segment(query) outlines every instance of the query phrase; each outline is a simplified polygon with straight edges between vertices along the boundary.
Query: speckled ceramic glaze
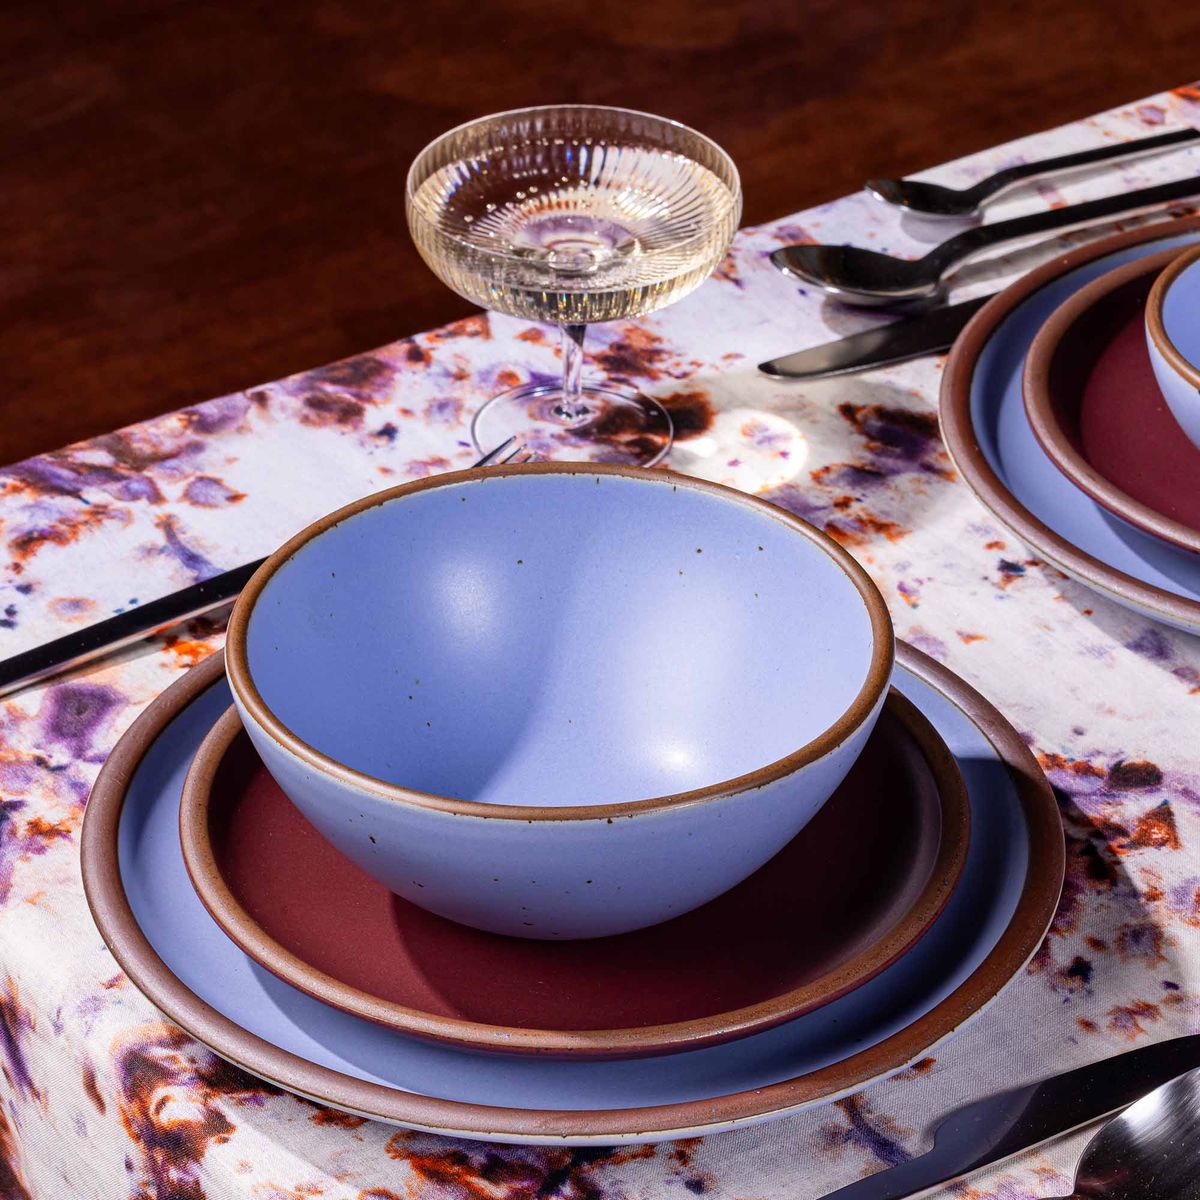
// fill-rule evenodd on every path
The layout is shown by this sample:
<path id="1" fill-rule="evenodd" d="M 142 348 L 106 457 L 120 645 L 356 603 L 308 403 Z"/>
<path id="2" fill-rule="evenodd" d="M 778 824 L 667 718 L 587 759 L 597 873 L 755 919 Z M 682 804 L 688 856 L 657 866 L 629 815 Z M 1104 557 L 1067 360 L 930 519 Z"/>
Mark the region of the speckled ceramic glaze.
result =
<path id="1" fill-rule="evenodd" d="M 1182 254 L 1164 270 L 1149 294 L 1146 311 L 1147 342 L 1155 375 L 1169 408 L 1191 441 L 1200 447 L 1200 246 Z"/>
<path id="2" fill-rule="evenodd" d="M 1025 361 L 1023 388 L 1026 411 L 1033 433 L 1047 456 L 1073 484 L 1107 510 L 1136 529 L 1196 554 L 1200 551 L 1200 449 L 1192 445 L 1168 407 L 1155 380 L 1147 348 L 1145 314 L 1148 294 L 1165 266 L 1179 255 L 1170 248 L 1121 265 L 1078 290 L 1051 316 L 1034 339 Z"/>
<path id="3" fill-rule="evenodd" d="M 378 494 L 319 521 L 274 554 L 243 594 L 230 623 L 226 666 L 242 719 L 262 759 L 288 796 L 339 850 L 393 891 L 445 917 L 497 932 L 543 938 L 599 936 L 639 928 L 683 913 L 732 888 L 791 840 L 827 799 L 863 748 L 884 699 L 893 655 L 891 626 L 882 599 L 865 573 L 837 543 L 789 513 L 734 491 L 663 472 L 539 464 L 441 476 Z"/>

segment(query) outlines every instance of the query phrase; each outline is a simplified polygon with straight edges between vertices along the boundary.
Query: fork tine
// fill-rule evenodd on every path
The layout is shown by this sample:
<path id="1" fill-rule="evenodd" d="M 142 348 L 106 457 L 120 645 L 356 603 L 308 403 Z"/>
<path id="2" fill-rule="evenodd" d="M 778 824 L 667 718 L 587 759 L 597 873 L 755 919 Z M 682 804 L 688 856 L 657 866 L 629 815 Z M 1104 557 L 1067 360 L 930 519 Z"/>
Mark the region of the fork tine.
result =
<path id="1" fill-rule="evenodd" d="M 500 455 L 513 446 L 517 439 L 515 435 L 510 437 L 479 458 L 473 465 L 477 468 L 491 464 Z M 518 453 L 523 447 L 519 446 L 512 453 Z M 508 461 L 507 457 L 502 461 Z"/>
<path id="2" fill-rule="evenodd" d="M 530 461 L 533 456 L 527 449 L 524 444 L 519 444 L 513 451 L 500 461 L 504 464 L 514 463 L 518 464 Z"/>

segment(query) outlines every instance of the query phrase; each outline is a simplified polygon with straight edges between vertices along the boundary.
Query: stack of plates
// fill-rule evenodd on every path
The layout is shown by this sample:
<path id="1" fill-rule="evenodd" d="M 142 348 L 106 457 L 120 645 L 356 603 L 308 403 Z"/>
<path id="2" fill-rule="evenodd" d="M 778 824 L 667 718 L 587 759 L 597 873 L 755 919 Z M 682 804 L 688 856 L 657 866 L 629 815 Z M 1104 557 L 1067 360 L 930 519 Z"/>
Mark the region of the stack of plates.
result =
<path id="1" fill-rule="evenodd" d="M 151 705 L 111 754 L 90 797 L 83 837 L 83 879 L 98 927 L 128 976 L 166 1015 L 220 1055 L 293 1092 L 356 1114 L 442 1134 L 512 1142 L 612 1145 L 707 1133 L 783 1115 L 861 1088 L 918 1059 L 992 1002 L 1038 947 L 1057 904 L 1063 877 L 1063 841 L 1054 798 L 1029 750 L 1001 716 L 963 682 L 910 647 L 900 645 L 891 695 L 866 748 L 841 787 L 789 846 L 736 889 L 684 917 L 636 933 L 576 942 L 527 941 L 461 927 L 394 896 L 341 856 L 305 822 L 263 768 L 233 711 L 220 653 L 195 668 Z"/>
<path id="2" fill-rule="evenodd" d="M 974 317 L 953 350 L 942 385 L 941 420 L 946 445 L 960 473 L 993 514 L 1039 555 L 1071 577 L 1131 609 L 1184 630 L 1200 632 L 1200 454 L 1171 415 L 1155 381 L 1144 333 L 1145 303 L 1155 278 L 1176 255 L 1200 239 L 1200 218 L 1189 218 L 1137 229 L 1083 247 L 1042 266 L 1004 290 Z"/>

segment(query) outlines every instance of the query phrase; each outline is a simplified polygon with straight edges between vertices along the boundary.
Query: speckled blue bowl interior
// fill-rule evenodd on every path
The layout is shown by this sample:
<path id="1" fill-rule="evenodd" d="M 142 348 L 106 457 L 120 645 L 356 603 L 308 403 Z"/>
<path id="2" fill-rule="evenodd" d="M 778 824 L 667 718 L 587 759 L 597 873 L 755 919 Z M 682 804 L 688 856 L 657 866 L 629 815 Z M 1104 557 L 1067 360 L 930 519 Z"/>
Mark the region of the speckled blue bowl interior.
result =
<path id="1" fill-rule="evenodd" d="M 669 477 L 551 473 L 482 476 L 392 498 L 343 520 L 304 544 L 267 582 L 247 622 L 247 661 L 264 703 L 299 737 L 338 762 L 407 789 L 498 804 L 576 805 L 626 802 L 705 787 L 749 773 L 795 752 L 834 723 L 853 703 L 869 672 L 874 642 L 869 613 L 859 589 L 822 547 L 770 512 L 725 495 L 673 484 Z"/>
<path id="2" fill-rule="evenodd" d="M 1162 304 L 1162 316 L 1163 328 L 1168 338 L 1180 354 L 1192 365 L 1200 368 L 1200 259 L 1183 269 L 1166 290 Z"/>

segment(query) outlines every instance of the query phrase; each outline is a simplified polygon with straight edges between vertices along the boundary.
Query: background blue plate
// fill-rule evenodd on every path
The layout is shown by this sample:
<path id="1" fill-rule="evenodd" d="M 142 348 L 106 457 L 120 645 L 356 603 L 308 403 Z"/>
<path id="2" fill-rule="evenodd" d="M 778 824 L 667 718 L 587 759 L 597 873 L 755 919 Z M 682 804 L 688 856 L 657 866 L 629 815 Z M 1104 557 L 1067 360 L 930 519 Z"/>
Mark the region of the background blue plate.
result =
<path id="1" fill-rule="evenodd" d="M 1002 317 L 979 354 L 970 377 L 969 431 L 957 430 L 965 439 L 974 434 L 983 456 L 1014 504 L 1045 527 L 1043 534 L 1022 524 L 1018 527 L 992 504 L 970 463 L 955 451 L 953 435 L 946 439 L 959 471 L 993 513 L 1033 550 L 1072 577 L 1136 611 L 1190 631 L 1200 631 L 1200 557 L 1129 526 L 1107 512 L 1061 474 L 1038 444 L 1026 417 L 1022 393 L 1022 372 L 1029 345 L 1053 311 L 1082 286 L 1123 264 L 1174 245 L 1183 247 L 1198 240 L 1194 228 L 1190 233 L 1155 237 L 1095 258 L 1046 283 Z M 943 393 L 943 424 L 953 424 Z M 1071 544 L 1068 548 L 1055 544 L 1055 536 Z M 974 320 L 988 320 L 987 307 Z M 948 386 L 954 371 L 947 370 Z"/>

